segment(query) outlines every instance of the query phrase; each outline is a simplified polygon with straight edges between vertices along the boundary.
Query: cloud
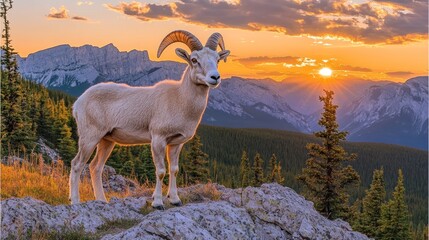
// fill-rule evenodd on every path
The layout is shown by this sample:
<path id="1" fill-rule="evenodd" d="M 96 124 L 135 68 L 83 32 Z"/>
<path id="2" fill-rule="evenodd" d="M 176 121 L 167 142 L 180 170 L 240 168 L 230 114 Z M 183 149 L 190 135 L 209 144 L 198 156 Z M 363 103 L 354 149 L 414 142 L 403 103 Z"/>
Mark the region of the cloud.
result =
<path id="1" fill-rule="evenodd" d="M 266 77 L 264 78 L 275 76 L 283 76 L 287 74 L 285 72 L 273 71 L 258 71 L 257 70 L 256 75 Z"/>
<path id="2" fill-rule="evenodd" d="M 372 69 L 363 67 L 352 66 L 348 65 L 342 65 L 341 63 L 341 65 L 334 67 L 331 68 L 334 70 L 343 70 L 348 71 L 365 72 L 372 72 Z"/>
<path id="3" fill-rule="evenodd" d="M 142 4 L 138 2 L 125 3 L 123 2 L 116 6 L 109 4 L 104 5 L 112 10 L 117 11 L 130 16 L 133 16 L 143 21 L 155 20 L 159 20 L 173 17 L 177 17 L 173 11 L 173 5 L 166 5 L 146 4 Z"/>
<path id="4" fill-rule="evenodd" d="M 58 10 L 54 7 L 51 8 L 49 14 L 47 16 L 48 18 L 61 19 L 65 19 L 69 18 L 68 14 L 68 10 L 63 6 L 61 6 Z"/>
<path id="5" fill-rule="evenodd" d="M 145 21 L 174 18 L 186 22 L 203 25 L 207 27 L 222 27 L 235 28 L 256 31 L 269 31 L 278 32 L 293 36 L 331 37 L 369 44 L 397 44 L 427 39 L 428 17 L 428 1 L 395 0 L 375 1 L 356 3 L 346 0 L 307 1 L 291 0 L 243 0 L 230 2 L 219 0 L 179 0 L 173 3 L 163 5 L 153 4 L 145 4 L 133 1 L 129 3 L 122 2 L 118 5 L 106 4 L 107 8 Z"/>
<path id="6" fill-rule="evenodd" d="M 89 20 L 87 18 L 80 16 L 76 16 L 70 17 L 68 12 L 70 11 L 66 9 L 65 6 L 61 6 L 58 10 L 54 7 L 53 6 L 50 10 L 50 12 L 47 16 L 47 18 L 56 19 L 69 19 L 83 21 Z"/>
<path id="7" fill-rule="evenodd" d="M 70 19 L 83 21 L 89 20 L 87 18 L 79 16 L 75 16 Z"/>
<path id="8" fill-rule="evenodd" d="M 78 1 L 77 4 L 79 6 L 86 5 L 90 6 L 94 4 L 92 1 Z"/>
<path id="9" fill-rule="evenodd" d="M 239 58 L 233 61 L 237 61 L 242 64 L 248 67 L 262 66 L 265 65 L 276 65 L 289 64 L 293 64 L 298 63 L 298 57 L 287 56 L 283 57 L 274 57 L 260 56 L 256 56 L 258 57 Z"/>
<path id="10" fill-rule="evenodd" d="M 409 76 L 414 74 L 413 72 L 405 71 L 396 71 L 394 72 L 386 72 L 386 76 L 387 75 L 391 77 L 395 77 L 399 78 L 404 77 L 409 77 Z"/>

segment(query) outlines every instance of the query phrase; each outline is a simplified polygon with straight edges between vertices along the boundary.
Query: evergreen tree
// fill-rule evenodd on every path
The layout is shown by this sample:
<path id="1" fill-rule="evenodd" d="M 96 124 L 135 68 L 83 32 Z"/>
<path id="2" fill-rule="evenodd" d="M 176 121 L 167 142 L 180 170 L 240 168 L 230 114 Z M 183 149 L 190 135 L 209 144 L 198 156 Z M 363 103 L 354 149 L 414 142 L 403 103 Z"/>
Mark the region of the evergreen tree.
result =
<path id="1" fill-rule="evenodd" d="M 393 193 L 392 199 L 383 205 L 381 209 L 380 230 L 380 239 L 393 240 L 404 240 L 411 239 L 411 235 L 409 225 L 409 217 L 408 208 L 405 201 L 405 189 L 403 181 L 403 175 L 401 170 L 399 170 L 397 184 Z"/>
<path id="2" fill-rule="evenodd" d="M 31 130 L 31 124 L 28 118 L 28 112 L 23 111 L 23 106 L 26 107 L 26 103 L 23 99 L 23 92 L 21 84 L 21 80 L 19 76 L 17 63 L 15 58 L 16 54 L 11 44 L 9 20 L 7 18 L 7 13 L 12 7 L 12 0 L 4 0 L 0 2 L 0 17 L 2 18 L 4 25 L 2 36 L 4 45 L 1 46 L 2 53 L 1 60 L 1 111 L 2 115 L 1 120 L 1 132 L 2 154 L 7 155 L 9 150 L 14 150 L 22 148 L 29 149 L 33 148 L 34 136 Z"/>
<path id="3" fill-rule="evenodd" d="M 362 200 L 358 199 L 356 199 L 356 200 L 352 205 L 350 208 L 350 215 L 349 222 L 351 225 L 353 229 L 353 230 L 362 232 Z"/>
<path id="4" fill-rule="evenodd" d="M 281 167 L 280 163 L 277 159 L 276 155 L 274 154 L 273 153 L 269 161 L 269 166 L 268 171 L 267 182 L 276 182 L 280 184 L 283 184 L 284 182 L 284 178 L 281 174 Z"/>
<path id="5" fill-rule="evenodd" d="M 64 124 L 63 125 L 59 130 L 60 132 L 60 136 L 58 140 L 58 144 L 57 147 L 62 158 L 66 166 L 70 166 L 71 160 L 75 157 L 76 153 L 76 144 L 72 137 L 71 129 L 68 125 Z"/>
<path id="6" fill-rule="evenodd" d="M 252 186 L 260 187 L 258 186 L 260 186 L 265 182 L 263 166 L 263 160 L 260 155 L 259 153 L 256 153 L 253 164 L 253 169 Z"/>
<path id="7" fill-rule="evenodd" d="M 240 180 L 241 187 L 246 187 L 250 185 L 251 177 L 251 171 L 249 159 L 245 150 L 243 150 L 240 167 Z"/>
<path id="8" fill-rule="evenodd" d="M 277 165 L 277 158 L 275 154 L 272 154 L 272 155 L 269 161 L 269 166 L 268 171 L 267 182 L 275 182 L 276 169 Z"/>
<path id="9" fill-rule="evenodd" d="M 53 101 L 49 98 L 47 91 L 43 91 L 40 98 L 39 117 L 37 125 L 38 125 L 37 132 L 37 134 L 52 143 L 53 143 L 57 140 L 54 137 L 53 130 L 55 113 L 55 109 Z"/>
<path id="10" fill-rule="evenodd" d="M 330 219 L 343 218 L 348 218 L 349 210 L 348 202 L 349 196 L 346 191 L 346 187 L 359 182 L 359 175 L 351 166 L 343 167 L 341 162 L 354 160 L 357 156 L 349 155 L 339 143 L 346 138 L 347 132 L 339 131 L 339 127 L 336 121 L 336 110 L 338 106 L 333 104 L 333 92 L 325 90 L 326 96 L 321 96 L 320 99 L 324 104 L 324 111 L 318 125 L 323 126 L 323 130 L 315 133 L 315 136 L 323 140 L 322 145 L 315 143 L 307 144 L 309 158 L 306 162 L 306 166 L 297 179 L 303 183 L 305 187 L 304 195 L 315 204 L 315 208 L 323 215 Z"/>
<path id="11" fill-rule="evenodd" d="M 54 143 L 63 159 L 66 165 L 69 165 L 72 159 L 76 153 L 76 143 L 72 136 L 72 130 L 69 125 L 70 114 L 69 110 L 65 104 L 64 99 L 61 99 L 56 105 L 55 116 L 53 117 L 54 125 L 51 129 L 54 133 L 55 140 Z"/>
<path id="12" fill-rule="evenodd" d="M 213 159 L 213 165 L 212 172 L 211 170 L 213 182 L 216 182 L 214 183 L 218 182 L 218 169 L 217 160 L 215 159 Z"/>
<path id="13" fill-rule="evenodd" d="M 375 238 L 379 238 L 380 224 L 381 210 L 381 206 L 384 204 L 386 195 L 384 180 L 384 173 L 383 169 L 378 170 L 376 169 L 373 173 L 373 179 L 371 184 L 369 190 L 366 191 L 366 195 L 363 199 L 363 210 L 361 215 L 360 226 L 358 226 L 356 230 L 360 231 L 366 234 L 367 236 Z"/>
<path id="14" fill-rule="evenodd" d="M 208 160 L 208 155 L 202 151 L 202 144 L 198 135 L 195 135 L 193 139 L 189 142 L 190 146 L 186 154 L 187 158 L 187 163 L 186 170 L 187 180 L 186 184 L 191 184 L 208 182 L 207 181 L 209 177 Z"/>
<path id="15" fill-rule="evenodd" d="M 59 139 L 62 137 L 61 134 L 61 128 L 64 124 L 68 124 L 70 115 L 68 110 L 66 106 L 65 107 L 65 103 L 64 99 L 62 99 L 53 107 L 55 107 L 55 111 L 54 124 L 53 128 L 55 139 L 58 140 L 54 143 L 59 143 Z"/>
<path id="16" fill-rule="evenodd" d="M 134 158 L 132 154 L 131 149 L 130 147 L 123 147 L 122 151 L 120 153 L 120 159 L 124 162 L 121 169 L 119 171 L 121 175 L 130 176 L 135 177 L 135 163 Z"/>
<path id="17" fill-rule="evenodd" d="M 285 180 L 283 176 L 282 175 L 280 162 L 279 162 L 275 165 L 274 172 L 274 181 L 277 182 L 277 183 L 282 185 L 283 184 Z"/>
<path id="18" fill-rule="evenodd" d="M 140 182 L 144 182 L 155 183 L 156 179 L 155 170 L 155 166 L 153 162 L 150 146 L 151 145 L 145 145 L 143 146 L 143 150 L 141 153 L 139 158 L 141 159 L 144 171 L 142 176 L 140 178 Z"/>

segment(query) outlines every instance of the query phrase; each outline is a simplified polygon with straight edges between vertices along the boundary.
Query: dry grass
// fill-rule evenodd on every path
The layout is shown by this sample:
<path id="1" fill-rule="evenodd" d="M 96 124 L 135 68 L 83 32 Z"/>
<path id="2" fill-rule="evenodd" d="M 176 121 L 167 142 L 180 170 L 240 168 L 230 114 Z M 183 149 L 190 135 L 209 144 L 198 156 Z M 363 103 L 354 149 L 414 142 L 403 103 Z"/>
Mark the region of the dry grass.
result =
<path id="1" fill-rule="evenodd" d="M 11 197 L 32 197 L 53 205 L 65 204 L 69 204 L 68 195 L 68 190 L 69 174 L 65 169 L 61 161 L 59 161 L 55 164 L 45 165 L 41 156 L 34 157 L 34 156 L 27 161 L 25 160 L 21 162 L 16 161 L 12 164 L 1 164 L 1 187 L 0 196 L 2 200 Z M 90 180 L 91 179 L 86 178 L 81 181 L 80 190 L 81 201 L 95 200 Z M 108 200 L 112 197 L 117 197 L 122 198 L 128 196 L 130 193 L 124 193 L 106 192 L 106 196 Z"/>
<path id="2" fill-rule="evenodd" d="M 216 201 L 220 200 L 221 196 L 221 192 L 218 191 L 213 183 L 209 182 L 210 183 L 203 184 L 199 184 L 192 186 L 186 187 L 180 190 L 179 192 L 179 196 L 184 204 L 189 203 L 198 202 L 202 202 L 210 200 L 212 201 Z"/>

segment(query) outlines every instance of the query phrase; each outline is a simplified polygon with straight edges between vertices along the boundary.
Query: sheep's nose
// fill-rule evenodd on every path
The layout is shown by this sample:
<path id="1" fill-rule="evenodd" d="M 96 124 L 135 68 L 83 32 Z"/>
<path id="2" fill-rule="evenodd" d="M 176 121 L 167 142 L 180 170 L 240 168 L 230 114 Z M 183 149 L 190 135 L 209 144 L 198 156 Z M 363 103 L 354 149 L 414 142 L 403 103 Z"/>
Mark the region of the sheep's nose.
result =
<path id="1" fill-rule="evenodd" d="M 211 78 L 212 79 L 217 81 L 220 77 L 220 75 L 212 75 Z"/>

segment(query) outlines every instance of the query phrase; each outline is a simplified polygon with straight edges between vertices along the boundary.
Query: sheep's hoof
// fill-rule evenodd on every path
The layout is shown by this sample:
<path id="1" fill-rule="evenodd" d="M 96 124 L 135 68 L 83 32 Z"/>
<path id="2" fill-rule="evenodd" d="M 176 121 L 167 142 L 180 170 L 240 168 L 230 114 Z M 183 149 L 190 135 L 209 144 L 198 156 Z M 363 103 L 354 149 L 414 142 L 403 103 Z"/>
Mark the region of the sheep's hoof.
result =
<path id="1" fill-rule="evenodd" d="M 183 205 L 181 201 L 179 199 L 179 201 L 175 203 L 171 203 L 171 205 L 178 207 Z"/>
<path id="2" fill-rule="evenodd" d="M 163 205 L 159 205 L 157 206 L 152 206 L 154 209 L 159 210 L 165 210 L 164 206 Z"/>

